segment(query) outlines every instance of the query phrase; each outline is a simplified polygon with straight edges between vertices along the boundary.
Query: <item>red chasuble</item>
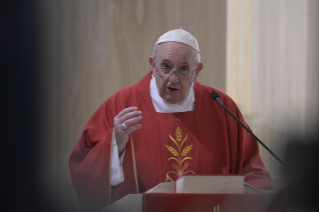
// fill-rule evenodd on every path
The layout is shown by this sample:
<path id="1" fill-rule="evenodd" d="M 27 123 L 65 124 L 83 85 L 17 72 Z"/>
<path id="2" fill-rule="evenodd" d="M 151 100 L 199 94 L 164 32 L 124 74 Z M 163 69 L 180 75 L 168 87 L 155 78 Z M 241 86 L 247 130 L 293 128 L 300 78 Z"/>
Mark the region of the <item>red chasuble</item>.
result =
<path id="1" fill-rule="evenodd" d="M 221 91 L 201 84 L 197 82 L 194 83 L 195 99 L 194 111 L 174 113 L 159 113 L 155 111 L 150 94 L 150 87 L 151 71 L 138 84 L 122 89 L 113 95 L 95 112 L 86 125 L 79 141 L 72 153 L 70 159 L 70 167 L 73 183 L 78 195 L 82 209 L 89 211 L 98 211 L 107 205 L 123 197 L 128 194 L 144 192 L 162 182 L 175 180 L 182 175 L 189 175 L 244 174 L 246 182 L 256 187 L 266 189 L 274 189 L 269 173 L 265 168 L 259 154 L 257 141 L 242 128 L 218 103 L 210 98 L 210 92 L 218 91 L 221 100 L 242 122 L 246 124 L 239 110 L 233 100 Z M 133 132 L 127 145 L 123 166 L 125 181 L 115 186 L 110 185 L 110 166 L 112 154 L 113 120 L 116 115 L 124 109 L 135 105 L 142 112 L 143 119 L 140 121 L 142 128 Z"/>

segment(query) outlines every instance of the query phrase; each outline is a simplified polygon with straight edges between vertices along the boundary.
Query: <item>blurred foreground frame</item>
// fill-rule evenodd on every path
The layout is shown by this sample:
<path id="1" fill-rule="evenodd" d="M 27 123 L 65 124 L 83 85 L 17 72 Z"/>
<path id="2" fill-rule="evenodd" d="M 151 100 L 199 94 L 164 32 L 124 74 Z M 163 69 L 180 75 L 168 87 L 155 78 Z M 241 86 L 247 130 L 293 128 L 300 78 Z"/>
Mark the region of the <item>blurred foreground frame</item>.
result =
<path id="1" fill-rule="evenodd" d="M 115 2 L 111 7 L 105 7 L 110 14 L 120 18 L 114 18 L 114 24 L 121 24 L 120 20 L 126 20 L 119 15 L 125 14 L 129 11 L 139 11 L 142 7 L 133 8 L 127 7 L 123 8 L 121 1 L 70 1 L 33 0 L 29 1 L 5 1 L 2 14 L 5 25 L 3 52 L 5 62 L 4 66 L 5 74 L 3 78 L 8 89 L 2 89 L 5 93 L 5 100 L 1 106 L 5 112 L 2 120 L 5 125 L 5 138 L 2 139 L 4 147 L 2 180 L 4 188 L 1 209 L 5 208 L 9 211 L 73 211 L 79 211 L 75 191 L 67 179 L 69 179 L 65 166 L 58 167 L 67 163 L 63 156 L 68 155 L 70 146 L 77 141 L 73 138 L 79 135 L 74 129 L 74 125 L 81 125 L 91 112 L 83 113 L 83 116 L 75 116 L 71 130 L 59 137 L 60 129 L 66 129 L 62 123 L 68 123 L 64 117 L 77 111 L 93 111 L 98 104 L 106 98 L 94 98 L 95 104 L 85 104 L 72 108 L 72 112 L 64 110 L 68 104 L 63 105 L 58 97 L 62 96 L 65 103 L 69 103 L 69 96 L 65 96 L 65 90 L 70 90 L 69 85 L 81 87 L 78 82 L 82 80 L 86 83 L 92 76 L 92 64 L 97 64 L 95 75 L 104 80 L 99 74 L 100 67 L 106 59 L 96 61 L 94 56 L 83 66 L 82 57 L 78 59 L 75 55 L 85 56 L 92 52 L 104 52 L 91 50 L 85 39 L 95 34 L 104 41 L 104 36 L 117 29 L 115 38 L 126 39 L 133 34 L 117 33 L 137 27 L 130 22 L 122 28 L 118 27 L 111 28 L 103 22 L 89 22 L 93 14 L 99 14 L 91 8 L 101 8 L 94 3 L 104 4 Z M 289 140 L 286 162 L 287 166 L 283 172 L 283 180 L 286 186 L 278 195 L 291 211 L 318 211 L 318 144 L 317 136 L 307 139 Z M 134 35 L 148 34 L 141 42 L 151 42 L 162 31 L 182 26 L 188 29 L 200 27 L 199 39 L 208 42 L 217 39 L 208 45 L 212 48 L 203 48 L 203 58 L 211 52 L 211 68 L 205 66 L 210 74 L 200 80 L 205 83 L 217 79 L 213 84 L 225 88 L 223 83 L 226 79 L 225 73 L 218 70 L 224 70 L 226 41 L 226 1 L 210 1 L 211 7 L 205 6 L 216 10 L 207 13 L 200 13 L 210 18 L 209 25 L 214 27 L 206 28 L 203 21 L 199 26 L 194 17 L 198 12 L 191 13 L 190 19 L 195 20 L 187 25 L 186 21 L 181 26 L 174 18 L 164 24 L 162 14 L 156 16 L 152 14 L 152 18 L 156 17 L 159 24 L 149 23 L 148 27 L 137 26 L 138 31 Z M 309 0 L 308 5 L 309 22 L 307 26 L 301 25 L 308 29 L 307 40 L 309 47 L 316 46 L 307 52 L 307 69 L 312 70 L 307 77 L 313 80 L 313 84 L 307 82 L 307 88 L 316 92 L 295 93 L 295 96 L 301 95 L 307 95 L 309 103 L 309 118 L 316 117 L 313 113 L 318 109 L 318 98 L 315 94 L 318 90 L 318 26 L 318 0 Z M 128 72 L 124 75 L 114 76 L 112 72 L 112 83 L 98 82 L 109 85 L 108 90 L 117 90 L 120 83 L 118 79 L 123 80 L 123 86 L 128 85 L 133 77 L 139 78 L 136 72 Z M 83 67 L 80 71 L 84 73 L 84 69 L 90 70 L 89 74 L 85 75 L 81 78 L 75 78 L 77 83 L 68 80 L 58 81 L 57 79 L 70 79 L 74 76 L 79 76 L 79 67 Z M 287 55 L 287 61 L 293 65 L 289 68 L 296 67 L 297 56 L 290 50 Z M 108 57 L 120 55 L 126 61 L 127 57 L 123 54 L 115 54 L 126 48 L 123 43 L 120 48 L 111 48 L 115 53 Z M 277 1 L 291 6 L 280 8 L 288 10 L 295 8 L 292 4 L 302 2 L 303 1 Z M 43 179 L 37 177 L 40 171 L 47 175 L 49 183 L 39 184 Z M 276 3 L 276 1 L 253 1 L 262 3 L 265 9 Z M 151 45 L 144 45 L 139 48 L 145 54 L 151 52 Z M 125 69 L 125 66 L 119 66 L 115 59 L 113 70 Z M 292 49 L 291 37 L 290 33 L 284 39 Z M 98 23 L 106 29 L 97 27 L 94 34 L 90 27 Z M 298 72 L 288 72 L 284 73 L 287 80 Z M 92 88 L 86 88 L 80 92 L 89 94 L 94 93 Z M 42 42 L 50 46 L 39 52 L 39 47 Z M 203 2 L 192 4 L 189 8 L 193 10 L 194 6 L 203 7 Z M 137 13 L 139 22 L 144 23 L 142 18 L 146 13 Z M 177 13 L 167 10 L 167 16 L 172 15 L 178 19 Z M 45 135 L 43 140 L 36 138 L 39 131 Z M 44 105 L 44 112 L 39 113 L 39 102 Z M 48 4 L 45 9 L 39 9 L 38 3 Z M 63 113 L 59 114 L 53 112 L 58 105 Z M 142 73 L 148 65 L 145 61 L 145 68 L 140 68 L 141 64 L 136 65 Z M 289 32 L 297 32 L 298 28 L 288 27 Z M 289 102 L 291 107 L 298 103 L 298 99 Z M 257 68 L 269 68 L 265 71 L 270 71 L 269 65 L 265 64 Z M 174 4 L 165 0 L 167 5 L 174 9 Z M 290 88 L 296 88 L 297 82 L 293 81 Z M 98 87 L 96 91 L 103 91 L 98 95 L 103 96 L 104 90 Z M 214 31 L 218 31 L 218 36 L 209 36 Z M 297 26 L 296 19 L 287 19 Z M 128 55 L 137 50 L 133 48 L 128 51 Z M 39 125 L 48 125 L 47 129 L 40 128 Z M 52 86 L 52 92 L 43 85 Z M 299 43 L 304 40 L 297 38 L 295 43 Z M 38 70 L 42 64 L 46 64 L 45 68 Z M 308 125 L 317 129 L 319 125 Z M 92 86 L 100 84 L 95 80 Z M 158 11 L 158 7 L 152 7 L 154 11 Z M 150 30 L 149 26 L 159 26 Z M 56 121 L 56 117 L 61 118 L 61 122 Z M 87 103 L 86 95 L 82 101 Z M 299 37 L 298 32 L 291 34 Z M 134 6 L 136 1 L 129 1 Z M 100 13 L 102 18 L 107 13 Z M 127 20 L 134 20 L 127 15 Z M 62 139 L 71 137 L 70 141 Z M 60 85 L 65 81 L 65 87 Z M 56 93 L 59 88 L 62 93 Z M 267 31 L 266 35 L 273 35 Z M 43 98 L 50 101 L 44 102 Z M 44 40 L 38 40 L 43 36 Z M 59 145 L 56 141 L 62 141 Z M 80 40 L 83 45 L 79 46 Z"/>
<path id="2" fill-rule="evenodd" d="M 318 183 L 319 175 L 319 151 L 318 134 L 317 134 L 305 140 L 291 139 L 288 143 L 286 147 L 286 157 L 285 159 L 286 165 L 283 169 L 282 176 L 283 181 L 285 182 L 285 186 L 279 191 L 278 196 L 284 204 L 287 204 L 287 211 L 291 212 L 298 211 L 319 211 L 319 181 Z"/>

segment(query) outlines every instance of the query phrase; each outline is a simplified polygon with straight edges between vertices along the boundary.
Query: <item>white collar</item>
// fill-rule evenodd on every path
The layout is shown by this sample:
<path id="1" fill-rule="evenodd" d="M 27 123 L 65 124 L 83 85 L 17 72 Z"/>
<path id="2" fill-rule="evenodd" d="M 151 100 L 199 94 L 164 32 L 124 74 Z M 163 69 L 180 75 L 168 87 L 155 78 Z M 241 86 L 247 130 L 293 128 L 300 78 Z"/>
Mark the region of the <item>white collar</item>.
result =
<path id="1" fill-rule="evenodd" d="M 194 110 L 194 104 L 195 98 L 193 86 L 193 82 L 192 84 L 189 92 L 187 96 L 181 103 L 175 104 L 171 104 L 167 103 L 164 99 L 163 100 L 159 94 L 157 86 L 155 77 L 152 76 L 150 84 L 150 91 L 153 104 L 156 111 L 157 112 L 166 113 L 185 112 Z"/>

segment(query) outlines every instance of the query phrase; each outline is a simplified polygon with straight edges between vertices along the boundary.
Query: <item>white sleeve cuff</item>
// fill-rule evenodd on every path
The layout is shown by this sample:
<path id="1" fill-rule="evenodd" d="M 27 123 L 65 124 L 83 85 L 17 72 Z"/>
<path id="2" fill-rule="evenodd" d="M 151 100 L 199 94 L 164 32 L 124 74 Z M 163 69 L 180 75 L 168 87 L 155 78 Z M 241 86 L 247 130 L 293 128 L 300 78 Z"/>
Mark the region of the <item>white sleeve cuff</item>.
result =
<path id="1" fill-rule="evenodd" d="M 124 182 L 124 175 L 123 168 L 122 164 L 124 160 L 125 150 L 124 148 L 124 150 L 120 157 L 119 156 L 118 146 L 116 140 L 115 136 L 113 136 L 113 147 L 112 152 L 113 152 L 111 164 L 111 177 L 110 182 L 113 186 L 117 185 L 122 182 Z"/>

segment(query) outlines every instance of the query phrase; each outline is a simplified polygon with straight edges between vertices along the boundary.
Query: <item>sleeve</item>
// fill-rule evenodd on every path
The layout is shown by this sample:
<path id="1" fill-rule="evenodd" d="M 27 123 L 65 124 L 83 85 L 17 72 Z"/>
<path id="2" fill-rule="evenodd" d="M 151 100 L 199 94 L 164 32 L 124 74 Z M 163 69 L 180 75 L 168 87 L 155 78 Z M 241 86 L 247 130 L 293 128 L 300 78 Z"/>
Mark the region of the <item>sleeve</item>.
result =
<path id="1" fill-rule="evenodd" d="M 83 211 L 99 211 L 108 204 L 109 204 L 111 196 L 110 171 L 111 162 L 113 154 L 113 122 L 114 114 L 108 108 L 105 102 L 93 115 L 88 122 L 83 130 L 82 135 L 79 141 L 72 152 L 70 157 L 69 164 L 72 179 L 74 187 L 77 193 L 80 204 Z"/>
<path id="2" fill-rule="evenodd" d="M 120 183 L 124 181 L 124 173 L 122 164 L 124 160 L 124 157 L 126 149 L 124 149 L 124 150 L 120 157 L 118 156 L 119 154 L 115 136 L 113 135 L 114 140 L 113 141 L 113 155 L 111 165 L 111 177 L 110 182 L 112 186 L 118 185 Z"/>

